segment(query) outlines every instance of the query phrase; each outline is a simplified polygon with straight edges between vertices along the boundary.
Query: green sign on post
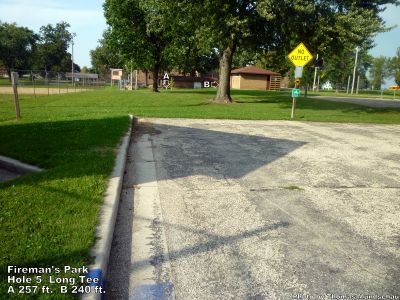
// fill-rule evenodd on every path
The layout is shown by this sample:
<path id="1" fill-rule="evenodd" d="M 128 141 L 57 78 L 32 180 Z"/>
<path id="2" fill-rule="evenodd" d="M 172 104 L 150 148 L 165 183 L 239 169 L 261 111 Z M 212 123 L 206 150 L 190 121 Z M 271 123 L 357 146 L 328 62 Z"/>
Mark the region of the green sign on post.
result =
<path id="1" fill-rule="evenodd" d="M 296 98 L 299 97 L 300 97 L 300 89 L 292 89 L 292 97 Z"/>

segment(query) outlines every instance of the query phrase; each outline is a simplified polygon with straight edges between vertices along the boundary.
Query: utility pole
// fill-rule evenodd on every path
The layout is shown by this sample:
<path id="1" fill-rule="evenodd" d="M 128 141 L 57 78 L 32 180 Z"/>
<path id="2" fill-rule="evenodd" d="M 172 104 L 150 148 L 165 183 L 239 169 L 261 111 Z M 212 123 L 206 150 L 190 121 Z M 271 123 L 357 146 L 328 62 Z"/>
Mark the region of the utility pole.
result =
<path id="1" fill-rule="evenodd" d="M 353 73 L 353 78 L 352 83 L 351 94 L 355 93 L 354 92 L 355 78 L 357 65 L 358 55 L 359 50 L 360 50 L 358 46 L 355 48 L 356 52 L 355 61 Z"/>
<path id="2" fill-rule="evenodd" d="M 316 87 L 316 83 L 317 71 L 318 67 L 316 65 L 315 68 L 313 83 L 313 91 L 315 91 Z M 318 60 L 318 53 L 316 56 L 316 60 Z"/>
<path id="3" fill-rule="evenodd" d="M 136 68 L 135 75 L 135 90 L 139 89 L 138 88 L 138 71 Z"/>
<path id="4" fill-rule="evenodd" d="M 130 90 L 133 90 L 133 70 L 132 65 L 132 61 L 131 59 L 130 74 Z"/>
<path id="5" fill-rule="evenodd" d="M 351 75 L 349 75 L 348 79 L 347 90 L 346 92 L 348 95 L 350 87 Z"/>
<path id="6" fill-rule="evenodd" d="M 74 84 L 74 38 L 76 35 L 76 33 L 73 33 L 72 36 L 72 54 L 71 52 L 72 56 L 71 54 L 72 64 L 72 71 L 71 69 L 72 77 L 72 84 Z"/>
<path id="7" fill-rule="evenodd" d="M 14 97 L 15 108 L 16 114 L 16 118 L 18 121 L 21 117 L 19 101 L 17 85 L 18 85 L 18 80 L 19 74 L 16 72 L 11 72 L 11 77 L 13 89 Z"/>

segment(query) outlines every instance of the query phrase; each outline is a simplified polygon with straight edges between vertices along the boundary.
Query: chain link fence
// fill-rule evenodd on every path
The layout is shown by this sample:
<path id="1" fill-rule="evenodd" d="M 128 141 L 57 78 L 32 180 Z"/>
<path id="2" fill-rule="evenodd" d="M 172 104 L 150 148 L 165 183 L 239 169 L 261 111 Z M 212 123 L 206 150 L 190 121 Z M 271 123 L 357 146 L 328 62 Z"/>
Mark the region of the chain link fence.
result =
<path id="1" fill-rule="evenodd" d="M 0 94 L 12 94 L 13 92 L 11 80 L 10 76 L 11 72 L 18 72 L 18 94 L 35 95 L 50 95 L 93 90 L 105 87 L 107 84 L 104 77 L 97 74 L 58 72 L 50 72 L 42 70 L 10 70 L 10 72 L 4 69 L 0 69 Z"/>

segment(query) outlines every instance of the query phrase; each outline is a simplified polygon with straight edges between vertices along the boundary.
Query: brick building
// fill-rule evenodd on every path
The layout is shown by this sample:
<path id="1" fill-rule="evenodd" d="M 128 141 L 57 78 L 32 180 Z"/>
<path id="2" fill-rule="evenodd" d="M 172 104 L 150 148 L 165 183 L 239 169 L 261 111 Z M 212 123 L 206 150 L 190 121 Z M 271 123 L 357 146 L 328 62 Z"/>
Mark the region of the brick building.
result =
<path id="1" fill-rule="evenodd" d="M 279 90 L 281 83 L 281 74 L 268 70 L 259 68 L 252 66 L 236 69 L 231 71 L 231 88 L 242 89 L 269 90 Z"/>

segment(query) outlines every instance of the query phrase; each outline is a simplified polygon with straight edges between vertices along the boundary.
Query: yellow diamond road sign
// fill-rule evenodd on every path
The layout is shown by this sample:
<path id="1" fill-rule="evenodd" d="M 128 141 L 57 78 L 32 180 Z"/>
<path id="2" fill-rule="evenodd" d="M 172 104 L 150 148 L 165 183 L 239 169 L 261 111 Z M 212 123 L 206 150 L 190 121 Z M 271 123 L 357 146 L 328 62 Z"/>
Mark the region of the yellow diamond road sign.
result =
<path id="1" fill-rule="evenodd" d="M 312 55 L 308 50 L 303 43 L 300 43 L 288 56 L 289 58 L 295 66 L 304 66 L 310 61 L 311 61 L 313 56 Z"/>

